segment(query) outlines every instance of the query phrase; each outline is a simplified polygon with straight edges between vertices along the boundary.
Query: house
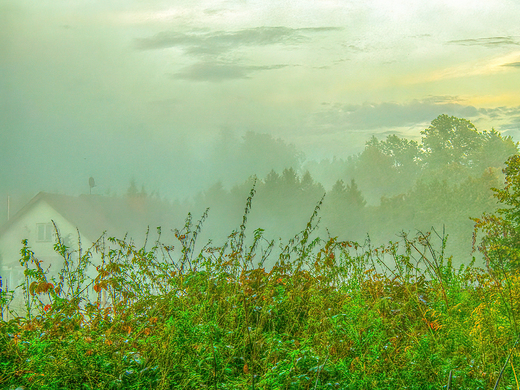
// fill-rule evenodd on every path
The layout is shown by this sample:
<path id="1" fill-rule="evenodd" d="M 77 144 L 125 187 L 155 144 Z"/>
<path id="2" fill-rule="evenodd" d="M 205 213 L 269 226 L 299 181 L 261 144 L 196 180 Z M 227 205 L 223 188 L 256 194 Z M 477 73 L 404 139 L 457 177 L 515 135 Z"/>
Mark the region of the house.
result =
<path id="1" fill-rule="evenodd" d="M 27 240 L 29 248 L 34 252 L 34 256 L 41 261 L 42 268 L 48 271 L 50 275 L 56 275 L 63 268 L 64 260 L 54 249 L 58 234 L 62 241 L 72 250 L 79 249 L 79 241 L 83 250 L 90 248 L 106 231 L 106 237 L 127 238 L 132 240 L 136 246 L 143 245 L 148 227 L 152 237 L 155 233 L 156 227 L 160 226 L 165 230 L 174 223 L 175 217 L 166 203 L 139 196 L 118 198 L 96 195 L 69 196 L 40 192 L 0 228 L 0 273 L 3 291 L 12 291 L 24 281 L 24 269 L 20 264 L 22 240 Z M 92 262 L 100 262 L 100 254 L 93 253 Z M 153 242 L 154 238 L 149 236 L 149 241 Z"/>

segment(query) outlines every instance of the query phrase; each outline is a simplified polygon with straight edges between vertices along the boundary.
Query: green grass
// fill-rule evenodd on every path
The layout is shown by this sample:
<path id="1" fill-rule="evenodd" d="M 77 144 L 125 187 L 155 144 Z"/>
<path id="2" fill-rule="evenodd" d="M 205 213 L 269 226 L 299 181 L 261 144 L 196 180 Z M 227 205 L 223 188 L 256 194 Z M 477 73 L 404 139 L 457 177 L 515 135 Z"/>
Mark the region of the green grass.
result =
<path id="1" fill-rule="evenodd" d="M 499 388 L 518 389 L 517 373 L 520 356 L 515 346 L 520 308 L 520 276 L 513 273 L 494 274 L 471 265 L 455 269 L 444 253 L 446 238 L 423 233 L 411 238 L 403 234 L 400 240 L 381 247 L 313 237 L 318 208 L 305 229 L 273 254 L 274 244 L 264 239 L 260 228 L 246 240 L 246 223 L 253 192 L 247 204 L 242 224 L 221 247 L 206 246 L 196 253 L 196 240 L 205 217 L 194 227 L 189 216 L 183 229 L 176 232 L 178 249 L 156 242 L 151 249 L 137 248 L 125 240 L 110 239 L 110 249 L 95 243 L 104 255 L 95 280 L 84 278 L 94 248 L 82 251 L 82 256 L 74 262 L 71 249 L 58 242 L 55 249 L 63 256 L 65 265 L 61 277 L 51 281 L 25 244 L 21 263 L 27 266 L 25 290 L 31 315 L 0 323 L 0 387 L 34 389 L 435 389 L 447 388 L 451 372 L 450 389 L 493 389 L 504 366 Z M 85 305 L 86 287 L 99 293 Z M 270 260 L 276 264 L 269 270 L 265 266 Z"/>

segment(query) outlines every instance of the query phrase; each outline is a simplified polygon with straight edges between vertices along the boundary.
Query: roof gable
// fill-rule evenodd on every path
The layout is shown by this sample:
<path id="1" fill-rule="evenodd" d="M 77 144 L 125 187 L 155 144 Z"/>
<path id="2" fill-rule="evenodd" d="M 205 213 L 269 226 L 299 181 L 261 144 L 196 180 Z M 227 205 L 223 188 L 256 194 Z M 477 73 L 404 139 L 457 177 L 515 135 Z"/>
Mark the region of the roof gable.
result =
<path id="1" fill-rule="evenodd" d="M 80 233 L 91 241 L 95 241 L 106 231 L 110 235 L 120 238 L 127 234 L 134 239 L 144 237 L 147 227 L 163 226 L 172 214 L 164 204 L 160 205 L 144 198 L 138 197 L 115 198 L 98 195 L 90 195 L 70 196 L 40 192 L 33 198 L 5 224 L 0 229 L 1 237 L 15 222 L 34 211 L 36 205 L 40 202 L 45 202 L 80 231 Z"/>

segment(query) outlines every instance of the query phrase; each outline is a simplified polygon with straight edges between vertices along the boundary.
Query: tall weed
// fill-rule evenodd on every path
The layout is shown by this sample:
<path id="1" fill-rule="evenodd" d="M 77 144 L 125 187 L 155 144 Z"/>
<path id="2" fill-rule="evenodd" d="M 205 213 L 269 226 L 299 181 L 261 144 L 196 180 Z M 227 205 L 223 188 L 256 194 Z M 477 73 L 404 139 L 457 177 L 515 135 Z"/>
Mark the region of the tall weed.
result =
<path id="1" fill-rule="evenodd" d="M 176 245 L 162 243 L 160 228 L 155 243 L 138 248 L 129 238 L 102 237 L 90 248 L 69 249 L 59 236 L 54 250 L 63 258 L 63 268 L 56 277 L 49 274 L 25 241 L 21 261 L 26 277 L 20 289 L 25 305 L 25 315 L 0 323 L 0 382 L 2 386 L 41 389 L 202 389 L 439 389 L 449 383 L 449 388 L 489 389 L 498 382 L 517 387 L 515 365 L 519 362 L 516 347 L 520 279 L 511 273 L 492 274 L 471 264 L 455 269 L 445 251 L 447 236 L 434 233 L 402 234 L 400 240 L 375 248 L 369 240 L 364 243 L 314 237 L 321 200 L 303 231 L 274 251 L 275 243 L 265 238 L 261 228 L 248 233 L 247 220 L 254 194 L 254 186 L 247 200 L 242 223 L 221 246 L 196 244 L 208 211 L 195 223 L 189 214 L 183 228 L 175 231 Z"/>

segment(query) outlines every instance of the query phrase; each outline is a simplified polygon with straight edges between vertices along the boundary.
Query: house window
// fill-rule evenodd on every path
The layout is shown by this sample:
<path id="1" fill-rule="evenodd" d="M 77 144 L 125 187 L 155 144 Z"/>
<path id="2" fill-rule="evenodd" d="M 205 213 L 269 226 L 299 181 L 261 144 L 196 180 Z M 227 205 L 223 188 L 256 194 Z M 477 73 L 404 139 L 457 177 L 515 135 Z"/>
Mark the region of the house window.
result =
<path id="1" fill-rule="evenodd" d="M 48 242 L 52 240 L 53 227 L 53 223 L 37 223 L 37 241 Z"/>

